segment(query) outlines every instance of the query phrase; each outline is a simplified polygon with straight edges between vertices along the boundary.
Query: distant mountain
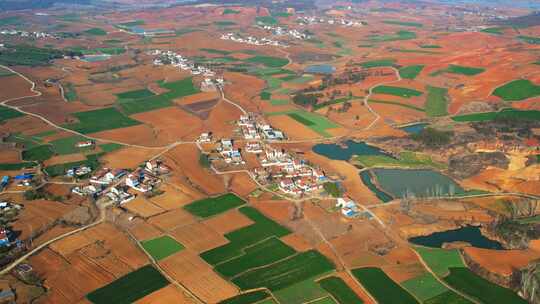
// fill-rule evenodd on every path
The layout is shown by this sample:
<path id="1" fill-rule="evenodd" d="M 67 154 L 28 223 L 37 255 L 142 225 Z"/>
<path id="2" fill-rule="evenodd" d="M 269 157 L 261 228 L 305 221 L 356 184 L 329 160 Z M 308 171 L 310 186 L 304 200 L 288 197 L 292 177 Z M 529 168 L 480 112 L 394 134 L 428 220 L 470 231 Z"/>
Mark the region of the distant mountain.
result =
<path id="1" fill-rule="evenodd" d="M 81 4 L 86 5 L 91 4 L 92 0 L 0 0 L 0 11 L 14 10 L 35 9 L 42 9 L 51 7 L 57 3 L 76 4 Z"/>

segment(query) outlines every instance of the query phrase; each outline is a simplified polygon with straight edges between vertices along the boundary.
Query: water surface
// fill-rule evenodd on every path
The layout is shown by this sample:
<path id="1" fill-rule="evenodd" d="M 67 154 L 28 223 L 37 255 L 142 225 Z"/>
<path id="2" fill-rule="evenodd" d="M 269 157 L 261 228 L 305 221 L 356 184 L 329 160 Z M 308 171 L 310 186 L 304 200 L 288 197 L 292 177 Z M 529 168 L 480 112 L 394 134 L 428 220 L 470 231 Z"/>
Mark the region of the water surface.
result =
<path id="1" fill-rule="evenodd" d="M 502 250 L 503 248 L 501 244 L 484 236 L 479 227 L 471 226 L 468 226 L 457 229 L 444 231 L 442 232 L 436 232 L 429 235 L 410 238 L 409 241 L 414 244 L 423 246 L 441 248 L 444 243 L 456 242 L 458 241 L 470 243 L 474 247 L 480 248 Z"/>
<path id="2" fill-rule="evenodd" d="M 342 160 L 347 161 L 354 155 L 381 155 L 392 156 L 386 153 L 382 150 L 374 146 L 369 145 L 364 142 L 356 142 L 352 140 L 348 140 L 341 144 L 318 144 L 313 147 L 313 151 L 318 154 L 326 157 L 333 160 Z"/>
<path id="3" fill-rule="evenodd" d="M 305 73 L 322 74 L 331 74 L 335 72 L 336 70 L 337 69 L 333 66 L 328 64 L 320 64 L 316 65 L 313 65 L 306 67 L 304 71 Z"/>

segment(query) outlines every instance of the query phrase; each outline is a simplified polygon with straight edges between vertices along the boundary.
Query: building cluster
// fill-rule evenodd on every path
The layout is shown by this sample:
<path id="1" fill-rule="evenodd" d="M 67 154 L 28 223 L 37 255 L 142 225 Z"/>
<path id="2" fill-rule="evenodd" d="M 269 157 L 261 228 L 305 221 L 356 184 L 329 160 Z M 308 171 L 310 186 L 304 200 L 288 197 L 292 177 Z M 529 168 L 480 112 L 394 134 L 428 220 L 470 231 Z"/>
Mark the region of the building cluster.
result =
<path id="1" fill-rule="evenodd" d="M 149 55 L 159 56 L 153 60 L 153 64 L 158 66 L 163 65 L 171 65 L 178 68 L 182 70 L 189 71 L 193 75 L 202 75 L 206 77 L 215 77 L 216 73 L 210 69 L 204 66 L 195 64 L 194 62 L 183 56 L 175 52 L 171 51 L 154 50 L 149 52 Z M 223 83 L 223 78 L 218 78 L 215 80 L 219 83 Z"/>
<path id="2" fill-rule="evenodd" d="M 32 185 L 34 177 L 34 173 L 28 172 L 24 173 L 23 173 L 13 176 L 14 177 L 8 176 L 3 176 L 0 180 L 0 191 L 4 190 L 6 188 L 12 183 L 16 183 L 16 186 L 21 187 L 28 187 Z"/>
<path id="3" fill-rule="evenodd" d="M 338 198 L 336 204 L 336 208 L 339 208 L 344 216 L 350 218 L 356 217 L 360 215 L 357 204 L 351 199 L 347 197 L 343 197 L 345 198 Z"/>
<path id="4" fill-rule="evenodd" d="M 31 32 L 18 30 L 10 29 L 4 29 L 0 30 L 0 35 L 13 36 L 17 36 L 27 38 L 41 39 L 48 38 L 54 38 L 56 39 L 57 37 L 51 34 L 44 32 Z"/>
<path id="5" fill-rule="evenodd" d="M 287 47 L 287 45 L 281 42 L 267 37 L 259 38 L 253 36 L 241 37 L 240 35 L 233 33 L 226 33 L 221 36 L 220 39 L 225 40 L 229 40 L 240 43 L 245 43 L 245 44 L 261 46 L 268 45 L 282 47 Z"/>
<path id="6" fill-rule="evenodd" d="M 285 136 L 282 131 L 275 129 L 264 121 L 261 117 L 253 114 L 249 114 L 245 115 L 241 115 L 237 123 L 239 127 L 243 137 L 247 140 L 258 140 L 262 139 L 271 140 L 284 140 Z"/>
<path id="7" fill-rule="evenodd" d="M 364 25 L 364 23 L 360 21 L 357 21 L 349 19 L 342 18 L 338 19 L 332 18 L 326 18 L 311 16 L 303 16 L 297 18 L 298 23 L 306 25 L 321 24 L 325 24 L 342 26 L 347 27 L 359 27 Z"/>
<path id="8" fill-rule="evenodd" d="M 287 36 L 291 37 L 295 39 L 303 40 L 310 39 L 311 37 L 308 33 L 296 30 L 297 29 L 288 29 L 280 26 L 276 26 L 264 25 L 263 29 L 270 32 L 274 35 L 281 36 Z"/>

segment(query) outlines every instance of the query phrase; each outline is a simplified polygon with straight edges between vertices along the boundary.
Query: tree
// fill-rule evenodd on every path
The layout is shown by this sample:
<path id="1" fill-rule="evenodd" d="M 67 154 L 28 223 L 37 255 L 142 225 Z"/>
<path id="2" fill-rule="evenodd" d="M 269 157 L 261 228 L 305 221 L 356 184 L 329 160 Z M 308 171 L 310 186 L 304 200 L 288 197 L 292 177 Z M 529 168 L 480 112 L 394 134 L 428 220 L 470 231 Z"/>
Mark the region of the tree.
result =
<path id="1" fill-rule="evenodd" d="M 324 190 L 333 197 L 341 197 L 343 193 L 342 194 L 342 190 L 337 183 L 329 182 L 328 182 L 323 185 Z"/>

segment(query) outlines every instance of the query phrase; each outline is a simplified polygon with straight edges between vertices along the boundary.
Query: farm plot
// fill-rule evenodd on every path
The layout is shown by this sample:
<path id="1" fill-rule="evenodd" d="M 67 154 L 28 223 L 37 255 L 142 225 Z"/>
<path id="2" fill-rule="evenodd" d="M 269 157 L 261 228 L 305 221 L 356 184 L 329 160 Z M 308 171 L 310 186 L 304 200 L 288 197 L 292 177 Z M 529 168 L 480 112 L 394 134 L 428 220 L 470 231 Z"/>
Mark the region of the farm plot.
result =
<path id="1" fill-rule="evenodd" d="M 518 303 L 526 304 L 528 302 L 520 297 L 511 290 L 500 286 L 490 282 L 477 275 L 467 268 L 463 267 L 454 267 L 449 268 L 450 274 L 443 279 L 453 287 L 479 300 L 483 303 L 495 304 Z"/>
<path id="2" fill-rule="evenodd" d="M 381 59 L 379 60 L 374 60 L 361 63 L 360 64 L 363 68 L 367 68 L 386 67 L 394 67 L 396 64 L 396 60 L 394 59 Z"/>
<path id="3" fill-rule="evenodd" d="M 73 113 L 72 115 L 76 117 L 80 122 L 65 125 L 63 126 L 83 134 L 95 133 L 102 131 L 127 127 L 138 125 L 141 123 L 124 115 L 114 108 L 107 108 L 89 111 Z"/>
<path id="4" fill-rule="evenodd" d="M 414 168 L 433 168 L 444 169 L 445 165 L 432 160 L 431 156 L 418 152 L 406 151 L 400 152 L 398 159 L 385 155 L 358 155 L 354 157 L 354 161 L 358 162 L 364 167 L 391 167 Z"/>
<path id="5" fill-rule="evenodd" d="M 229 193 L 216 197 L 199 200 L 184 206 L 185 210 L 198 217 L 205 218 L 219 214 L 231 209 L 236 208 L 245 204 L 245 201 L 244 201 L 233 193 Z"/>
<path id="6" fill-rule="evenodd" d="M 476 113 L 460 115 L 452 117 L 453 120 L 459 122 L 468 122 L 487 121 L 491 121 L 497 119 L 510 119 L 533 120 L 540 121 L 540 111 L 532 110 L 519 110 L 507 108 L 497 112 Z"/>
<path id="7" fill-rule="evenodd" d="M 400 76 L 405 79 L 414 79 L 421 73 L 425 66 L 423 65 L 410 65 L 412 66 L 408 66 L 400 68 L 399 71 Z"/>
<path id="8" fill-rule="evenodd" d="M 316 278 L 310 278 L 280 290 L 276 291 L 273 293 L 275 297 L 279 303 L 295 304 L 312 303 L 323 303 L 316 299 L 328 299 L 331 301 L 326 303 L 335 303 L 326 291 L 314 280 Z"/>
<path id="9" fill-rule="evenodd" d="M 472 304 L 474 303 L 461 296 L 452 291 L 448 291 L 446 292 L 441 294 L 437 296 L 427 300 L 422 303 L 426 304 Z"/>
<path id="10" fill-rule="evenodd" d="M 45 173 L 52 177 L 60 176 L 65 174 L 67 170 L 74 167 L 83 166 L 87 166 L 95 170 L 100 166 L 99 158 L 103 154 L 92 154 L 86 156 L 86 160 L 82 161 L 60 164 L 48 166 L 44 168 Z"/>
<path id="11" fill-rule="evenodd" d="M 262 268 L 251 270 L 233 279 L 233 282 L 242 289 L 248 289 L 261 287 L 265 287 L 273 291 L 279 290 L 292 285 L 325 273 L 334 270 L 334 266 L 330 260 L 315 250 L 311 250 L 299 254 L 287 259 Z"/>
<path id="12" fill-rule="evenodd" d="M 116 96 L 120 99 L 137 99 L 144 98 L 156 95 L 147 89 L 139 89 L 141 90 L 136 90 L 124 92 L 116 94 Z"/>
<path id="13" fill-rule="evenodd" d="M 469 67 L 457 65 L 450 65 L 448 68 L 436 71 L 431 74 L 431 76 L 437 76 L 446 73 L 462 75 L 469 76 L 474 76 L 482 73 L 486 70 L 483 68 Z"/>
<path id="14" fill-rule="evenodd" d="M 264 56 L 255 56 L 246 60 L 247 62 L 254 63 L 262 64 L 270 68 L 280 68 L 288 64 L 289 62 L 287 59 L 278 57 Z"/>
<path id="15" fill-rule="evenodd" d="M 530 80 L 522 79 L 518 79 L 520 80 L 515 80 L 497 88 L 494 90 L 493 95 L 497 96 L 505 101 L 519 101 L 538 96 L 540 96 L 540 85 L 533 84 Z"/>
<path id="16" fill-rule="evenodd" d="M 260 290 L 258 291 L 257 291 L 241 294 L 232 298 L 222 301 L 218 304 L 250 304 L 257 303 L 270 297 L 270 296 L 266 291 Z"/>
<path id="17" fill-rule="evenodd" d="M 448 102 L 448 91 L 446 88 L 442 88 L 430 86 L 427 87 L 428 93 L 427 100 L 425 106 L 426 114 L 430 117 L 435 117 L 444 116 L 448 114 L 447 110 Z"/>
<path id="18" fill-rule="evenodd" d="M 124 113 L 128 115 L 150 111 L 174 105 L 173 104 L 173 99 L 175 99 L 195 94 L 200 93 L 199 89 L 195 88 L 191 77 L 190 77 L 177 81 L 167 83 L 163 81 L 158 82 L 159 86 L 170 91 L 159 95 L 149 95 L 148 92 L 142 90 L 127 92 L 123 93 L 132 98 L 130 99 L 119 99 L 118 102 Z M 142 96 L 147 95 L 149 96 L 132 99 L 135 96 Z M 120 95 L 125 97 L 126 95 Z"/>
<path id="19" fill-rule="evenodd" d="M 251 207 L 243 207 L 238 210 L 244 215 L 254 222 L 254 224 L 234 231 L 224 235 L 231 242 L 226 245 L 201 253 L 201 256 L 206 262 L 212 265 L 216 265 L 235 257 L 242 255 L 243 249 L 270 237 L 281 237 L 290 234 L 289 230 L 263 215 L 258 210 Z"/>
<path id="20" fill-rule="evenodd" d="M 268 116 L 281 115 L 286 115 L 300 123 L 308 127 L 319 134 L 325 137 L 331 137 L 331 135 L 325 130 L 329 129 L 338 128 L 338 125 L 330 121 L 324 117 L 317 114 L 301 110 L 291 110 L 287 111 L 269 113 Z"/>
<path id="21" fill-rule="evenodd" d="M 105 286 L 90 293 L 85 297 L 91 302 L 96 304 L 105 303 L 131 303 L 147 295 L 168 285 L 169 283 L 156 269 L 149 265 L 147 265 L 118 279 L 110 284 Z"/>
<path id="22" fill-rule="evenodd" d="M 395 20 L 384 20 L 383 23 L 393 25 L 405 26 L 410 27 L 415 27 L 419 28 L 423 27 L 423 24 L 415 22 L 411 22 Z"/>
<path id="23" fill-rule="evenodd" d="M 88 140 L 81 136 L 72 136 L 68 137 L 59 139 L 51 141 L 50 144 L 52 145 L 55 152 L 60 155 L 64 155 L 83 152 L 92 150 L 94 147 L 86 147 L 80 148 L 75 145 L 80 142 L 84 142 Z"/>
<path id="24" fill-rule="evenodd" d="M 448 291 L 450 291 L 446 287 L 439 282 L 433 275 L 429 273 L 422 274 L 424 275 L 413 278 L 401 283 L 402 286 L 417 298 L 421 300 L 422 302 L 440 295 Z"/>
<path id="25" fill-rule="evenodd" d="M 358 296 L 341 278 L 335 277 L 330 277 L 323 279 L 318 282 L 321 287 L 332 295 L 336 299 L 339 304 L 362 304 L 363 302 Z"/>
<path id="26" fill-rule="evenodd" d="M 89 35 L 96 36 L 103 36 L 107 35 L 107 32 L 104 30 L 100 28 L 90 28 L 92 29 L 85 30 L 84 33 Z"/>
<path id="27" fill-rule="evenodd" d="M 443 249 L 439 248 L 415 247 L 414 249 L 417 251 L 428 266 L 437 276 L 442 277 L 446 276 L 449 272 L 449 267 L 465 267 L 465 266 L 458 251 L 454 249 L 450 250 Z"/>
<path id="28" fill-rule="evenodd" d="M 161 237 L 141 242 L 142 247 L 156 260 L 158 261 L 163 259 L 185 248 L 184 246 L 176 241 L 176 240 L 169 236 L 163 236 Z"/>
<path id="29" fill-rule="evenodd" d="M 22 156 L 23 160 L 28 161 L 44 161 L 50 158 L 54 155 L 54 153 L 51 146 L 49 145 L 39 145 L 23 151 Z"/>
<path id="30" fill-rule="evenodd" d="M 413 89 L 399 87 L 382 85 L 376 87 L 372 90 L 374 94 L 378 94 L 391 95 L 406 98 L 421 96 L 424 93 Z"/>
<path id="31" fill-rule="evenodd" d="M 9 119 L 15 118 L 23 116 L 23 114 L 17 111 L 4 106 L 0 106 L 0 123 L 1 123 Z"/>
<path id="32" fill-rule="evenodd" d="M 399 31 L 393 34 L 381 35 L 370 35 L 369 37 L 369 41 L 374 42 L 383 42 L 398 41 L 416 39 L 417 37 L 416 33 L 408 31 Z"/>
<path id="33" fill-rule="evenodd" d="M 252 268 L 259 267 L 273 263 L 297 253 L 294 249 L 285 244 L 280 240 L 274 237 L 272 237 L 250 247 L 244 248 L 244 254 L 238 257 L 217 265 L 215 268 L 216 271 L 226 277 L 233 277 L 246 271 Z"/>
<path id="34" fill-rule="evenodd" d="M 390 278 L 379 268 L 369 267 L 352 269 L 352 273 L 377 301 L 379 304 L 393 304 L 397 303 L 406 304 L 415 304 L 419 302 L 416 299 Z"/>

